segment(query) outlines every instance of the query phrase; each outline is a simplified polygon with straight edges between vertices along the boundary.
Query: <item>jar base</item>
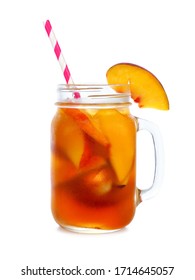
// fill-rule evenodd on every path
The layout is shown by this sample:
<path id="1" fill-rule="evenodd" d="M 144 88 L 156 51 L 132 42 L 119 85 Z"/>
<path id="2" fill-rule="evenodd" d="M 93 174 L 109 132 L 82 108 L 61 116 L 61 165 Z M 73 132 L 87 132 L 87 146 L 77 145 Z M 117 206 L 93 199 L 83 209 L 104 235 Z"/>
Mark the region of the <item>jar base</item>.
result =
<path id="1" fill-rule="evenodd" d="M 79 227 L 71 226 L 65 225 L 67 226 L 60 226 L 64 229 L 68 231 L 74 232 L 76 233 L 91 234 L 95 234 L 110 233 L 118 231 L 122 230 L 120 229 L 122 228 L 116 229 L 107 230 L 105 229 L 106 230 L 99 228 L 95 228 Z"/>

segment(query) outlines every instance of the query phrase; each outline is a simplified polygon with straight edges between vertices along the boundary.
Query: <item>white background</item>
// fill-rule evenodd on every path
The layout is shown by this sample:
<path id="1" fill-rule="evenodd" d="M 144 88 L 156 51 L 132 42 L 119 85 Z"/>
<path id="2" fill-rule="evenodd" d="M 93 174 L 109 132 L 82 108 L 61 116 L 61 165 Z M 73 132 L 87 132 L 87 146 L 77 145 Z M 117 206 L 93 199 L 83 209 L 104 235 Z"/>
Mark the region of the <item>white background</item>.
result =
<path id="1" fill-rule="evenodd" d="M 0 143 L 0 253 L 1 257 L 0 272 L 0 279 L 63 279 L 72 277 L 58 276 L 21 276 L 21 269 L 27 266 L 34 268 L 40 267 L 55 268 L 65 267 L 73 268 L 77 265 L 81 268 L 102 268 L 113 271 L 102 277 L 88 276 L 87 279 L 139 279 L 139 276 L 114 276 L 114 267 L 119 266 L 175 266 L 174 273 L 170 276 L 145 276 L 144 279 L 192 279 L 194 274 L 195 199 L 194 158 L 195 154 L 194 119 L 195 115 L 194 104 L 195 89 L 194 84 L 195 46 L 194 33 L 195 21 L 193 0 L 179 1 L 133 0 L 108 1 L 104 0 L 92 1 L 88 0 L 40 1 L 8 0 L 0 3 L 0 126 L 1 130 Z M 164 138 L 165 158 L 165 176 L 160 194 L 155 198 L 140 205 L 133 221 L 127 228 L 117 233 L 98 235 L 79 235 L 61 230 L 52 218 L 50 210 L 50 189 L 49 160 L 50 122 L 53 114 L 56 84 L 64 82 L 61 71 L 43 27 L 43 22 L 48 18 L 50 19 L 72 73 L 74 81 L 80 83 L 106 82 L 105 73 L 108 68 L 117 62 L 130 62 L 138 64 L 148 69 L 156 75 L 165 87 L 170 101 L 170 112 L 162 112 L 146 109 L 141 110 L 133 109 L 137 116 L 141 116 L 158 124 Z M 87 278 L 83 276 L 78 276 L 78 280 Z M 147 177 L 147 166 L 143 176 Z M 143 152 L 146 146 L 142 146 Z"/>

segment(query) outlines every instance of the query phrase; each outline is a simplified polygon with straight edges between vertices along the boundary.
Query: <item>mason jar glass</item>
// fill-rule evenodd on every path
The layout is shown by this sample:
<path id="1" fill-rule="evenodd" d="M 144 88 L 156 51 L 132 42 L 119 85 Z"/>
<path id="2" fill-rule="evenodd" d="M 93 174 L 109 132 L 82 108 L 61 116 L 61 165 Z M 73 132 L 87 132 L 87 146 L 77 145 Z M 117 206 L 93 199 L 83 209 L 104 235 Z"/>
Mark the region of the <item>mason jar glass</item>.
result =
<path id="1" fill-rule="evenodd" d="M 56 112 L 52 121 L 51 130 L 51 203 L 52 213 L 55 220 L 60 226 L 72 231 L 90 233 L 97 233 L 115 231 L 125 227 L 131 222 L 134 216 L 137 205 L 143 200 L 151 197 L 157 192 L 161 182 L 163 161 L 162 144 L 162 140 L 157 126 L 148 121 L 132 116 L 130 111 L 131 101 L 130 89 L 129 85 L 103 85 L 99 84 L 89 85 L 59 85 L 57 92 Z M 152 136 L 154 146 L 155 158 L 155 163 L 154 178 L 152 186 L 146 190 L 141 190 L 136 187 L 136 138 L 137 132 L 142 129 L 147 129 Z"/>

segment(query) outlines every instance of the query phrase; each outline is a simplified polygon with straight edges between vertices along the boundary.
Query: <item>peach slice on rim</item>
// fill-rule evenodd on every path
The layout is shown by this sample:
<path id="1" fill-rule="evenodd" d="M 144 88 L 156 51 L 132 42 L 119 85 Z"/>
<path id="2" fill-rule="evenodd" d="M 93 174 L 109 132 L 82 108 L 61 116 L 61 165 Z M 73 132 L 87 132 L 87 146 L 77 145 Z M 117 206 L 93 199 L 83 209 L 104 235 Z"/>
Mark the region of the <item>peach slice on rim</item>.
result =
<path id="1" fill-rule="evenodd" d="M 134 101 L 138 103 L 139 107 L 144 108 L 153 108 L 161 110 L 169 110 L 169 103 L 168 98 L 164 89 L 162 85 L 158 79 L 149 71 L 142 67 L 134 64 L 128 63 L 119 63 L 109 68 L 106 74 L 107 80 L 109 84 L 130 84 L 131 95 Z M 119 92 L 124 92 L 122 87 L 116 90 Z"/>

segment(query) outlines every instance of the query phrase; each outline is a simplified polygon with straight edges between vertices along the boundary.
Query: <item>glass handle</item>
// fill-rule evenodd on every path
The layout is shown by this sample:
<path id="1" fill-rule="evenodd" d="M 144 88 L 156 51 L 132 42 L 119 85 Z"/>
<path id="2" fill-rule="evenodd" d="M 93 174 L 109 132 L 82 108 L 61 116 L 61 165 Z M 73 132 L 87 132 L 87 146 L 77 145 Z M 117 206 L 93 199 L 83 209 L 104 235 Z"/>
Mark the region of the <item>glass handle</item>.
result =
<path id="1" fill-rule="evenodd" d="M 138 197 L 138 204 L 141 202 L 151 198 L 155 196 L 158 192 L 161 186 L 163 177 L 164 170 L 164 160 L 163 143 L 161 134 L 159 129 L 157 125 L 149 121 L 139 118 L 137 118 L 138 126 L 138 131 L 142 130 L 146 130 L 147 131 L 151 134 L 153 142 L 154 148 L 155 165 L 153 181 L 152 185 L 147 189 L 142 190 L 138 189 L 139 196 Z"/>

